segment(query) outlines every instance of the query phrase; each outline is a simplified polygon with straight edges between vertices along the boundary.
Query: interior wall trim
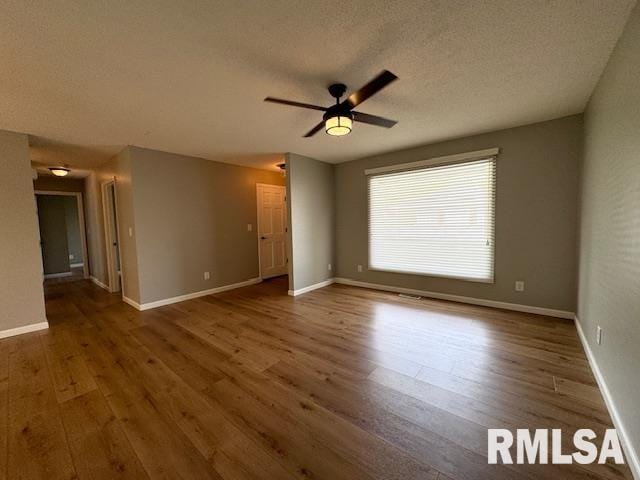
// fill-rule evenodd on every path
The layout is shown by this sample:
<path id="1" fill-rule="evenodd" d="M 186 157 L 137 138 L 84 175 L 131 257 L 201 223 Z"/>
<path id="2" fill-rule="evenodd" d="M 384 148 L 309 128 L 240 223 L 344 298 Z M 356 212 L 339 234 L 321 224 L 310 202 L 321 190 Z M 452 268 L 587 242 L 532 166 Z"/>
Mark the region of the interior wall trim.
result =
<path id="1" fill-rule="evenodd" d="M 428 291 L 364 282 L 352 279 L 336 277 L 335 283 L 398 293 L 403 293 L 444 300 L 489 307 L 556 317 L 556 318 L 573 319 L 576 314 L 573 312 L 541 307 L 517 304 L 485 299 Z"/>
<path id="2" fill-rule="evenodd" d="M 100 287 L 108 291 L 109 291 L 109 289 L 107 285 L 102 282 L 94 276 L 90 276 L 90 280 L 95 284 Z"/>
<path id="3" fill-rule="evenodd" d="M 625 426 L 620 415 L 602 372 L 599 367 L 587 340 L 577 315 L 574 318 L 578 334 L 590 366 L 604 399 L 606 405 L 623 448 L 627 462 L 635 479 L 640 479 L 640 460 L 637 452 L 631 443 Z"/>
<path id="4" fill-rule="evenodd" d="M 221 286 L 205 290 L 174 297 L 163 299 L 157 301 L 141 304 L 123 295 L 123 301 L 138 310 L 142 311 L 151 309 L 196 298 L 226 291 L 251 285 L 259 283 L 263 280 L 258 277 L 240 282 Z"/>
<path id="5" fill-rule="evenodd" d="M 49 274 L 44 274 L 44 278 L 47 279 L 58 278 L 71 276 L 74 274 L 70 271 L 68 272 L 64 272 Z"/>
<path id="6" fill-rule="evenodd" d="M 310 286 L 295 290 L 289 290 L 288 293 L 289 296 L 296 296 L 321 288 L 325 287 L 334 283 L 335 279 L 331 277 L 330 279 L 314 284 Z"/>
<path id="7" fill-rule="evenodd" d="M 144 310 L 142 307 L 142 305 L 127 297 L 123 295 L 122 300 L 134 308 L 140 311 Z"/>
<path id="8" fill-rule="evenodd" d="M 14 336 L 32 332 L 48 329 L 49 328 L 48 321 L 33 324 L 0 331 L 0 339 Z"/>

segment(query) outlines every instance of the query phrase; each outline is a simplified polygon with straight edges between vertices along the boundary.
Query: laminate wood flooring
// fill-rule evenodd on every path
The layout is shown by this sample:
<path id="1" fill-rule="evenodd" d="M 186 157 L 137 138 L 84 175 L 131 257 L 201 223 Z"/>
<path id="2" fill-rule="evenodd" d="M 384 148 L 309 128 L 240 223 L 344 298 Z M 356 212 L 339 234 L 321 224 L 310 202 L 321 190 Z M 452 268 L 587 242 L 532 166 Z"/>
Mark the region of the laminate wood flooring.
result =
<path id="1" fill-rule="evenodd" d="M 88 281 L 47 285 L 46 296 L 49 330 L 0 340 L 0 479 L 48 479 L 351 479 L 632 479 L 627 465 L 487 465 L 487 428 L 563 428 L 565 448 L 572 452 L 571 437 L 577 428 L 591 428 L 600 434 L 612 424 L 571 321 L 434 300 L 400 298 L 395 294 L 334 285 L 294 298 L 286 296 L 286 279 L 281 278 L 140 313 Z"/>

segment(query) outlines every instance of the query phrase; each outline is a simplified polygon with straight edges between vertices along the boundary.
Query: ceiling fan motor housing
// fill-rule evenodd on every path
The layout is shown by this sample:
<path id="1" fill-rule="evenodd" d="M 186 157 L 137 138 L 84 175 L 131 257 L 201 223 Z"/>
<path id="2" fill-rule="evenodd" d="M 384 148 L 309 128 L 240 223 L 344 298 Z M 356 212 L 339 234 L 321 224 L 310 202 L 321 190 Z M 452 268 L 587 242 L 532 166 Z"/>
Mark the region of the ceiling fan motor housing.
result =
<path id="1" fill-rule="evenodd" d="M 329 86 L 328 88 L 330 95 L 337 99 L 341 97 L 346 93 L 347 87 L 345 84 L 340 83 L 336 83 Z"/>
<path id="2" fill-rule="evenodd" d="M 339 116 L 342 117 L 347 117 L 353 120 L 353 115 L 350 110 L 348 106 L 339 104 L 328 108 L 326 112 L 323 115 L 323 120 L 326 121 L 327 119 Z"/>

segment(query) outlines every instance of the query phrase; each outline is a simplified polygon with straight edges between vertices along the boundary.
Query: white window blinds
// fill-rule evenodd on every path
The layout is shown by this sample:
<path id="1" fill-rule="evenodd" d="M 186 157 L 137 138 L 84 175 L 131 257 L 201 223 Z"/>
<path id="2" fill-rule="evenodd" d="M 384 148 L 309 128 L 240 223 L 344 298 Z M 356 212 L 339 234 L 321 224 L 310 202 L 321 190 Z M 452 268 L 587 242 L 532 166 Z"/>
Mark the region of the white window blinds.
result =
<path id="1" fill-rule="evenodd" d="M 369 268 L 376 270 L 456 278 L 481 282 L 494 282 L 495 157 L 397 172 L 368 176 L 369 212 Z"/>

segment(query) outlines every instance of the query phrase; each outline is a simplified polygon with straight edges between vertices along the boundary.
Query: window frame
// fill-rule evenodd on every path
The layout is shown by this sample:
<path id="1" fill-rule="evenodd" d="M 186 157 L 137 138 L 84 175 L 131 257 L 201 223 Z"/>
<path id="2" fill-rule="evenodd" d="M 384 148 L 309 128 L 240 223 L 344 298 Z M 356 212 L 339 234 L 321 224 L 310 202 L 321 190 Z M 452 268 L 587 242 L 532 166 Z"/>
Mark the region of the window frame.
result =
<path id="1" fill-rule="evenodd" d="M 458 280 L 476 283 L 495 284 L 496 268 L 496 252 L 497 208 L 497 179 L 498 167 L 497 160 L 498 148 L 477 151 L 434 158 L 414 162 L 369 169 L 365 170 L 367 214 L 367 267 L 369 271 L 438 278 Z M 425 273 L 392 269 L 386 269 L 372 266 L 371 257 L 371 205 L 370 198 L 371 178 L 388 174 L 421 170 L 426 170 L 434 167 L 438 167 L 483 161 L 492 159 L 494 171 L 493 180 L 492 198 L 493 215 L 491 261 L 492 259 L 491 277 L 487 279 L 482 279 L 457 275 L 451 275 L 432 273 Z"/>

